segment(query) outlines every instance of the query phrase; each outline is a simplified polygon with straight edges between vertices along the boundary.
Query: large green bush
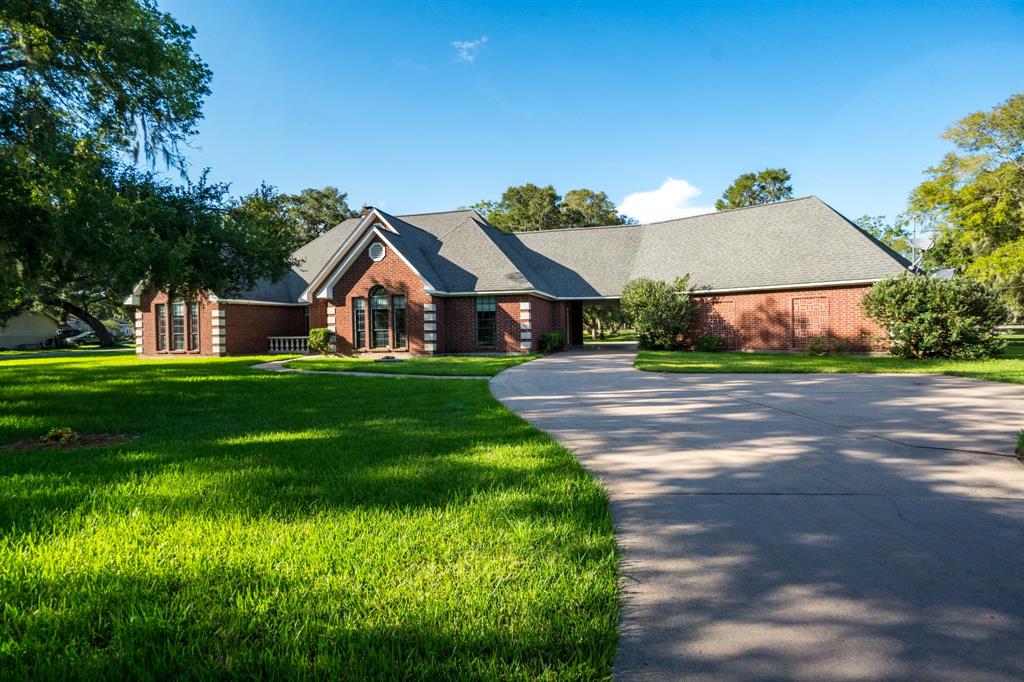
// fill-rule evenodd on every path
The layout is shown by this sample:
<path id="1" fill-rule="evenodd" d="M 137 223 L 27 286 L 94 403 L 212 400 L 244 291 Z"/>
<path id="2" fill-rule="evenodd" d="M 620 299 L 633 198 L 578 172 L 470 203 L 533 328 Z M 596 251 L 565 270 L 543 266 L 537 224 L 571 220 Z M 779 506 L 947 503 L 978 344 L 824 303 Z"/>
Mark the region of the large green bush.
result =
<path id="1" fill-rule="evenodd" d="M 641 278 L 633 279 L 626 284 L 621 297 L 621 307 L 637 333 L 640 349 L 673 349 L 679 346 L 695 315 L 696 307 L 690 296 L 688 275 L 670 282 Z"/>
<path id="2" fill-rule="evenodd" d="M 698 352 L 717 352 L 724 349 L 726 341 L 724 337 L 710 333 L 704 333 L 694 342 L 694 350 Z"/>
<path id="3" fill-rule="evenodd" d="M 540 337 L 539 350 L 543 352 L 557 352 L 563 350 L 566 345 L 566 335 L 564 331 L 558 330 L 552 330 L 543 333 Z"/>
<path id="4" fill-rule="evenodd" d="M 891 345 L 890 354 L 911 358 L 933 357 L 963 359 L 988 357 L 999 352 L 1004 345 L 993 329 L 1008 320 L 1008 310 L 997 294 L 977 281 L 965 278 L 946 279 L 927 276 L 906 274 L 880 281 L 865 295 L 862 304 L 867 314 L 878 322 L 888 333 Z"/>

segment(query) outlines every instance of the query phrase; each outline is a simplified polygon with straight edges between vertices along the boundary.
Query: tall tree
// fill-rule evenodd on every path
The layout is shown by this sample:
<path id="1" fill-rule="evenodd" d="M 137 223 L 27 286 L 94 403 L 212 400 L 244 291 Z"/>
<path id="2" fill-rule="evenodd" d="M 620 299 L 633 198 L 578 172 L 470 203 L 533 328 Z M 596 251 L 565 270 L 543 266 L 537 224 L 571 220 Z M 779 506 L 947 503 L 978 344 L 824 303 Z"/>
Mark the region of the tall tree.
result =
<path id="1" fill-rule="evenodd" d="M 529 183 L 519 186 L 511 186 L 504 191 L 500 200 L 496 202 L 483 201 L 474 206 L 492 225 L 506 231 L 532 231 L 563 228 L 562 218 L 559 208 L 561 198 L 550 184 L 543 187 Z"/>
<path id="2" fill-rule="evenodd" d="M 605 193 L 584 188 L 572 190 L 562 198 L 551 184 L 543 187 L 528 183 L 507 188 L 499 201 L 481 201 L 473 206 L 494 226 L 506 231 L 531 231 L 604 225 L 628 224 L 632 219 L 618 213 L 613 203 Z"/>
<path id="3" fill-rule="evenodd" d="M 872 216 L 866 215 L 862 216 L 855 221 L 857 225 L 877 239 L 888 246 L 901 255 L 909 256 L 912 251 L 911 242 L 912 235 L 908 226 L 908 218 L 903 214 L 899 214 L 892 223 L 887 222 L 884 216 Z"/>
<path id="4" fill-rule="evenodd" d="M 195 29 L 180 24 L 168 14 L 159 11 L 153 0 L 7 0 L 0 7 L 0 108 L 9 109 L 18 99 L 35 101 L 37 110 L 68 118 L 77 129 L 116 148 L 127 150 L 152 160 L 161 155 L 170 166 L 181 168 L 185 162 L 179 146 L 195 132 L 204 98 L 209 94 L 210 71 L 191 48 Z"/>
<path id="5" fill-rule="evenodd" d="M 312 240 L 349 218 L 356 217 L 360 214 L 347 205 L 347 194 L 332 186 L 327 186 L 320 189 L 308 188 L 295 195 L 284 196 L 288 215 L 293 221 L 298 232 L 305 242 Z"/>
<path id="6" fill-rule="evenodd" d="M 294 237 L 266 213 L 244 209 L 227 199 L 227 186 L 201 182 L 177 187 L 121 162 L 125 152 L 153 163 L 160 157 L 169 167 L 186 168 L 181 146 L 195 131 L 211 73 L 190 47 L 194 32 L 158 10 L 152 0 L 9 0 L 0 6 L 0 287 L 4 292 L 0 302 L 8 310 L 31 299 L 69 311 L 89 322 L 103 342 L 112 340 L 89 309 L 96 301 L 119 302 L 142 278 L 159 288 L 187 296 L 210 289 L 226 293 L 246 288 L 258 278 L 279 276 L 286 268 Z"/>
<path id="7" fill-rule="evenodd" d="M 559 207 L 563 215 L 563 223 L 569 227 L 582 227 L 627 224 L 633 220 L 619 213 L 615 205 L 606 193 L 583 188 L 569 191 L 564 196 Z"/>
<path id="8" fill-rule="evenodd" d="M 742 174 L 727 188 L 720 199 L 716 201 L 715 206 L 717 210 L 723 210 L 764 204 L 792 198 L 791 174 L 784 168 L 767 168 L 759 172 Z"/>
<path id="9" fill-rule="evenodd" d="M 928 254 L 931 263 L 947 267 L 996 287 L 1018 316 L 1024 315 L 1024 94 L 1017 93 L 989 111 L 972 113 L 948 128 L 942 137 L 954 145 L 955 150 L 947 153 L 937 165 L 927 169 L 928 179 L 914 190 L 910 198 L 910 208 L 930 217 L 938 234 L 936 245 Z"/>

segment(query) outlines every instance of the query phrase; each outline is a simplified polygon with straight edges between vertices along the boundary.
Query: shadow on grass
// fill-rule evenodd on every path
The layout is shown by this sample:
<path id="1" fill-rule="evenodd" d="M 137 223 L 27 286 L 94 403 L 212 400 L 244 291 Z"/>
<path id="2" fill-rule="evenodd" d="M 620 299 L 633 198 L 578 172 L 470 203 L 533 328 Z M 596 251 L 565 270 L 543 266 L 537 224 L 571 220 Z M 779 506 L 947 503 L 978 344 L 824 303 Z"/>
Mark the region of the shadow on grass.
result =
<path id="1" fill-rule="evenodd" d="M 30 438 L 57 424 L 83 433 L 133 432 L 139 440 L 119 446 L 59 452 L 30 450 L 0 455 L 0 560 L 10 567 L 0 575 L 7 620 L 0 627 L 0 668 L 17 676 L 165 678 L 235 676 L 430 679 L 451 677 L 588 679 L 608 676 L 616 639 L 617 596 L 614 540 L 605 495 L 565 450 L 494 402 L 484 383 L 275 374 L 248 369 L 254 360 L 150 363 L 128 358 L 88 363 L 65 358 L 0 366 L 0 444 Z"/>

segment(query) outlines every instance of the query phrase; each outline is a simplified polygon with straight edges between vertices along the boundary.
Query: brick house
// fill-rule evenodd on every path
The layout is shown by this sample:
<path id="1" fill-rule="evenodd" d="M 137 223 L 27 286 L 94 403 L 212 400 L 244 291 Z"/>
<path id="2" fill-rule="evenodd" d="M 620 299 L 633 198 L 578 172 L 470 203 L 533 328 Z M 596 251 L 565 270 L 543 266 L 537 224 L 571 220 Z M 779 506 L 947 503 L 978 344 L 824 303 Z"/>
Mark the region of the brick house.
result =
<path id="1" fill-rule="evenodd" d="M 165 294 L 139 287 L 125 303 L 136 307 L 137 352 L 143 355 L 235 355 L 304 349 L 309 327 L 328 327 L 335 333 L 339 352 L 510 353 L 534 351 L 541 333 L 562 329 L 573 346 L 583 343 L 582 304 L 617 301 L 627 281 L 638 276 L 669 280 L 689 273 L 699 307 L 696 333 L 707 331 L 722 335 L 731 349 L 800 349 L 816 336 L 831 335 L 851 348 L 867 349 L 882 332 L 861 312 L 860 299 L 875 281 L 906 271 L 907 262 L 815 196 L 651 224 L 513 233 L 500 232 L 472 210 L 397 216 L 373 208 L 341 224 L 296 251 L 288 275 L 230 299 L 211 294 L 198 301 L 170 301 Z"/>

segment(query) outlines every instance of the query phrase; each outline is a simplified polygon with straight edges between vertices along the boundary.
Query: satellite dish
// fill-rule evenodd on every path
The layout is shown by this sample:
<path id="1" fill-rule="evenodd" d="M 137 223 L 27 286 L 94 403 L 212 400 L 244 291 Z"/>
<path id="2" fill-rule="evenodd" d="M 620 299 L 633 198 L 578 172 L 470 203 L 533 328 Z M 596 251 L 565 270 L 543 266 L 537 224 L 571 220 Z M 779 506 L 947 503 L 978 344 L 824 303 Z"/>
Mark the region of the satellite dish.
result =
<path id="1" fill-rule="evenodd" d="M 934 244 L 934 240 L 930 237 L 923 237 L 915 237 L 910 240 L 911 245 L 915 250 L 925 251 L 931 248 Z"/>

